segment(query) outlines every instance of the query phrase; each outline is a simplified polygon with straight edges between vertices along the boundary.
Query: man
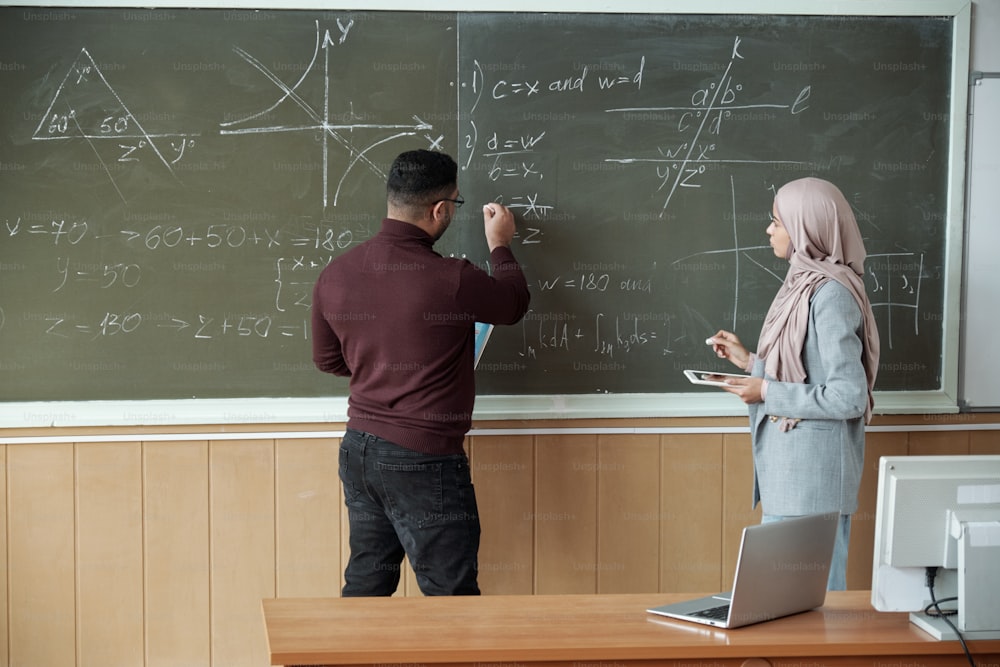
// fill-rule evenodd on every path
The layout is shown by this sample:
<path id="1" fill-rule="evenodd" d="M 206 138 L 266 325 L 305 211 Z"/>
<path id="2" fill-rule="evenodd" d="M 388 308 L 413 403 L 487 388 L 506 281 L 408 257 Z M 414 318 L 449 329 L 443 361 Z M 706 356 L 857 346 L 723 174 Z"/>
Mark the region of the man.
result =
<path id="1" fill-rule="evenodd" d="M 347 430 L 340 449 L 340 475 L 349 512 L 351 554 L 345 572 L 344 596 L 392 595 L 399 583 L 401 561 L 406 554 L 424 595 L 479 595 L 477 577 L 480 522 L 464 444 L 474 404 L 474 323 L 514 324 L 524 316 L 530 299 L 524 276 L 509 247 L 515 230 L 513 214 L 495 202 L 483 207 L 486 240 L 490 251 L 492 276 L 466 260 L 442 257 L 432 249 L 461 205 L 455 160 L 442 153 L 421 150 L 402 153 L 393 163 L 387 181 L 387 216 L 378 235 L 335 259 L 320 275 L 314 290 L 312 311 L 313 359 L 319 370 L 351 378 Z"/>

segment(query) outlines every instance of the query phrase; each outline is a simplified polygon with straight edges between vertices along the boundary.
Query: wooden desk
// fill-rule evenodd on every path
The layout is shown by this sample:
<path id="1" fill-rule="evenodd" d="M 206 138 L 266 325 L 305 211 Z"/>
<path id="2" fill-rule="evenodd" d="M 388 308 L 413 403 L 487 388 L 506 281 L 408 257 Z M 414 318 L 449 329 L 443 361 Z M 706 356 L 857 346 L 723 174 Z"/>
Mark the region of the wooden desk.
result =
<path id="1" fill-rule="evenodd" d="M 729 631 L 656 617 L 645 612 L 648 607 L 692 596 L 672 594 L 525 596 L 486 596 L 474 598 L 273 599 L 262 603 L 272 665 L 337 665 L 464 664 L 488 667 L 496 663 L 545 663 L 547 667 L 616 667 L 630 663 L 685 666 L 810 667 L 831 666 L 912 667 L 967 665 L 959 643 L 937 641 L 910 624 L 906 614 L 876 612 L 870 607 L 868 591 L 831 592 L 823 609 Z M 969 643 L 978 665 L 997 665 L 1000 660 L 1000 640 Z"/>

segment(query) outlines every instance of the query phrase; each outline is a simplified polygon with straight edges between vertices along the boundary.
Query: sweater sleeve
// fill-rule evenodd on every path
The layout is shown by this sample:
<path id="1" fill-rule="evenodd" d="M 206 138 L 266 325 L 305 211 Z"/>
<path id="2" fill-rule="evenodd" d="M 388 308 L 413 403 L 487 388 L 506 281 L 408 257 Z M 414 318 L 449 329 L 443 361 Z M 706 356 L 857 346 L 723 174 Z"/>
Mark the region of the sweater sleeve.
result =
<path id="1" fill-rule="evenodd" d="M 319 288 L 318 282 L 313 295 L 311 315 L 311 328 L 313 359 L 314 363 L 319 370 L 339 376 L 351 376 L 351 371 L 344 358 L 340 339 L 333 330 L 326 318 Z"/>
<path id="2" fill-rule="evenodd" d="M 477 321 L 493 324 L 509 325 L 518 322 L 527 311 L 530 300 L 530 295 L 525 277 L 511 250 L 506 247 L 498 247 L 493 250 L 490 256 L 492 275 L 469 263 L 464 268 L 459 289 L 459 302 L 466 311 L 472 314 Z"/>

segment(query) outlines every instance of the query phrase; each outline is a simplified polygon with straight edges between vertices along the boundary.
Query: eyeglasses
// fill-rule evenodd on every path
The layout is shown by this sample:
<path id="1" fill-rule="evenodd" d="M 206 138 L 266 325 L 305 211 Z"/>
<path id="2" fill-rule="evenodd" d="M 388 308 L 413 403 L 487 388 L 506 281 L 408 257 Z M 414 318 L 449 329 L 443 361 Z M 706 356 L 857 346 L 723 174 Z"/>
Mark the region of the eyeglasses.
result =
<path id="1" fill-rule="evenodd" d="M 456 199 L 443 198 L 435 201 L 434 204 L 444 201 L 450 202 L 454 203 L 456 208 L 460 208 L 465 202 L 464 198 L 460 196 Z"/>

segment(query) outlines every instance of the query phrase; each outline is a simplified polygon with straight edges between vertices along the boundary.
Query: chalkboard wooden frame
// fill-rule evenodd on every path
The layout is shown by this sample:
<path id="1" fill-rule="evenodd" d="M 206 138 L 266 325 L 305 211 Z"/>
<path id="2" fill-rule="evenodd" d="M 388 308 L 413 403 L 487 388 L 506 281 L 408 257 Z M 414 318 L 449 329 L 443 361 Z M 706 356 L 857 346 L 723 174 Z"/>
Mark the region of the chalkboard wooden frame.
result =
<path id="1" fill-rule="evenodd" d="M 965 170 L 966 122 L 971 4 L 962 0 L 922 0 L 906 2 L 852 0 L 815 8 L 792 1 L 763 2 L 753 8 L 732 0 L 672 3 L 670 14 L 718 14 L 747 13 L 772 15 L 943 16 L 952 17 L 953 46 L 951 71 L 947 221 L 945 235 L 948 272 L 944 289 L 941 389 L 937 390 L 879 392 L 876 398 L 877 413 L 945 413 L 958 411 L 959 334 Z M 346 397 L 293 398 L 29 402 L 0 404 L 0 425 L 9 427 L 205 424 L 224 423 L 291 423 L 338 422 L 346 419 Z M 479 396 L 475 417 L 480 420 L 505 419 L 617 418 L 744 415 L 745 409 L 732 397 L 719 393 L 685 392 L 665 394 L 624 394 L 525 396 Z M 663 3 L 635 0 L 624 2 L 579 2 L 552 0 L 543 3 L 513 0 L 479 7 L 476 11 L 572 12 L 579 13 L 659 13 Z M 360 1 L 342 7 L 363 10 L 392 10 L 467 11 L 465 4 L 448 0 L 429 0 L 425 3 Z M 154 7 L 271 9 L 275 4 L 246 0 L 239 2 L 192 2 L 161 0 Z M 324 2 L 296 2 L 280 9 L 335 9 Z M 81 7 L 73 2 L 28 2 L 17 6 L 56 7 Z M 114 7 L 150 7 L 130 2 L 105 1 L 91 6 Z"/>

